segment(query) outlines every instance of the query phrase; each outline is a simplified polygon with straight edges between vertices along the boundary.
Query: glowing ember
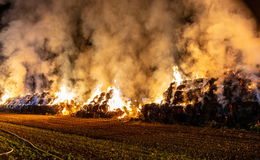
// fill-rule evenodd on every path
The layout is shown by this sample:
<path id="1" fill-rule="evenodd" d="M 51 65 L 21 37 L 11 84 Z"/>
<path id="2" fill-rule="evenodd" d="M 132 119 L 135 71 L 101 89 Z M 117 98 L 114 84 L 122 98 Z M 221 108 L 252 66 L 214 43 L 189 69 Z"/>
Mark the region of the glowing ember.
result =
<path id="1" fill-rule="evenodd" d="M 118 119 L 122 119 L 126 117 L 128 115 L 125 113 L 121 116 L 117 117 Z"/>
<path id="2" fill-rule="evenodd" d="M 173 76 L 174 80 L 172 81 L 175 81 L 179 86 L 183 80 L 181 75 L 177 66 L 174 66 L 173 69 Z"/>
<path id="3" fill-rule="evenodd" d="M 256 89 L 257 87 L 257 82 L 253 82 L 249 84 L 248 87 L 250 89 Z"/>

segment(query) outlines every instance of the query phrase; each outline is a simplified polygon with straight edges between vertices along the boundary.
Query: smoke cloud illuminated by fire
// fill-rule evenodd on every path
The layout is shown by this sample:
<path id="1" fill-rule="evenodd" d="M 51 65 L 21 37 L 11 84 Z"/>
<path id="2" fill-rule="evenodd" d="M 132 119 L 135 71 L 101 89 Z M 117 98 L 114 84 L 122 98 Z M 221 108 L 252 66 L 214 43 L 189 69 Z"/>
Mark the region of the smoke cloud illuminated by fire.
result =
<path id="1" fill-rule="evenodd" d="M 203 77 L 218 76 L 228 69 L 242 69 L 255 79 L 254 73 L 258 71 L 260 46 L 259 32 L 257 31 L 255 19 L 243 3 L 237 0 L 188 0 L 182 1 L 174 0 L 62 0 L 7 0 L 0 3 L 11 3 L 11 8 L 3 14 L 2 21 L 7 25 L 0 31 L 0 41 L 2 45 L 0 54 L 0 89 L 3 94 L 2 101 L 6 100 L 8 95 L 12 97 L 23 95 L 48 91 L 57 97 L 53 104 L 76 99 L 83 103 L 91 103 L 87 100 L 101 93 L 100 84 L 104 90 L 114 89 L 113 98 L 107 103 L 116 108 L 120 106 L 128 107 L 127 102 L 122 97 L 137 100 L 144 98 L 157 99 L 165 90 L 173 79 L 178 82 L 182 80 L 182 76 L 192 78 L 198 76 Z M 172 74 L 172 67 L 174 67 L 174 78 Z"/>

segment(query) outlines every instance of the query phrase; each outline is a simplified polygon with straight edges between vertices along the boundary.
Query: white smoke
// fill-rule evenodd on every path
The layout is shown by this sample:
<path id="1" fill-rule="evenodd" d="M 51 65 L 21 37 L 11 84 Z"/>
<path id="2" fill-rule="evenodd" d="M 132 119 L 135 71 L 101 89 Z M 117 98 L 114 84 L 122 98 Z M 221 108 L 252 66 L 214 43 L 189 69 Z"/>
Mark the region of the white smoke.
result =
<path id="1" fill-rule="evenodd" d="M 223 1 L 219 0 L 188 0 L 184 2 L 176 0 L 58 0 L 10 0 L 12 7 L 4 14 L 2 21 L 9 25 L 0 32 L 0 40 L 3 45 L 1 55 L 6 58 L 1 65 L 1 76 L 0 87 L 11 91 L 16 95 L 31 92 L 40 92 L 46 90 L 51 90 L 55 91 L 60 87 L 65 85 L 84 98 L 99 84 L 107 87 L 112 85 L 119 86 L 127 97 L 155 97 L 161 94 L 167 87 L 172 78 L 172 65 L 178 65 L 185 75 L 192 76 L 195 72 L 207 76 L 218 76 L 226 68 L 242 68 L 254 73 L 259 62 L 260 40 L 257 32 L 254 18 L 244 5 L 236 0 Z"/>

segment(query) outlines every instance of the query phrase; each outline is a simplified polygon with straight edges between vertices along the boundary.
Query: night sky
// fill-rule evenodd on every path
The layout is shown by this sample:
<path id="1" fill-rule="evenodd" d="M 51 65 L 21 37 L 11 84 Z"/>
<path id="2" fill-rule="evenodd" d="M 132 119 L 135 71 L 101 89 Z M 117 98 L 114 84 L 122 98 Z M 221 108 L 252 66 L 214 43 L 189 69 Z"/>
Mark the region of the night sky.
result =
<path id="1" fill-rule="evenodd" d="M 244 0 L 245 2 L 251 10 L 255 16 L 258 20 L 258 24 L 260 21 L 260 0 Z"/>
<path id="2" fill-rule="evenodd" d="M 260 23 L 260 0 L 243 0 L 253 13 L 258 20 L 258 23 Z M 8 4 L 2 5 L 0 5 L 0 17 L 1 15 L 6 9 L 10 8 L 11 5 L 7 3 Z"/>

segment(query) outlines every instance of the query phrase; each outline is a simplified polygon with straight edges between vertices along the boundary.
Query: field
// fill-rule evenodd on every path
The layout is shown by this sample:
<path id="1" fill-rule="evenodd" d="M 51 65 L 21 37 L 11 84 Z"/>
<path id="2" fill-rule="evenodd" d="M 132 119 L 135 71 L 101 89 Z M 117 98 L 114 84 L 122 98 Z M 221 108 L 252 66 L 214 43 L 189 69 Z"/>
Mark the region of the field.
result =
<path id="1" fill-rule="evenodd" d="M 260 135 L 259 133 L 233 129 L 217 129 L 176 125 L 152 124 L 142 122 L 98 119 L 84 119 L 66 116 L 28 115 L 8 114 L 0 113 L 0 129 L 6 130 L 30 141 L 37 147 L 52 154 L 65 159 L 260 159 Z M 13 135 L 0 131 L 0 154 L 9 150 L 14 149 L 12 153 L 8 155 L 1 156 L 0 159 L 55 159 L 55 158 L 34 148 L 28 143 Z"/>

